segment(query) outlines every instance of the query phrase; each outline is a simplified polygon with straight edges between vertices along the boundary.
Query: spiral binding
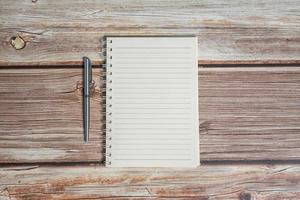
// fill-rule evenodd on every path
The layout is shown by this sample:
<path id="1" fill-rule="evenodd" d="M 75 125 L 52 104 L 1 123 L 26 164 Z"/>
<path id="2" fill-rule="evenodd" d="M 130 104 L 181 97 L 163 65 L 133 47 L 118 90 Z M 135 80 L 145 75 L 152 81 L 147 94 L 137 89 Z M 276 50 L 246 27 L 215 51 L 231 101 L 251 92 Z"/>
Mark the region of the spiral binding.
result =
<path id="1" fill-rule="evenodd" d="M 111 160 L 112 154 L 112 123 L 113 125 L 112 117 L 113 113 L 112 112 L 112 104 L 111 102 L 113 98 L 112 93 L 112 74 L 113 76 L 112 68 L 112 64 L 111 59 L 112 61 L 112 56 L 107 56 L 107 52 L 108 54 L 113 51 L 112 50 L 111 43 L 112 45 L 112 40 L 107 40 L 107 38 L 104 38 L 103 43 L 102 50 L 102 54 L 105 59 L 105 65 L 104 63 L 103 67 L 105 70 L 103 82 L 103 86 L 105 87 L 105 104 L 104 102 L 106 114 L 105 120 L 106 122 L 105 130 L 106 138 L 106 148 L 105 150 L 106 156 L 105 160 L 106 166 L 110 166 L 112 163 L 112 158 Z"/>

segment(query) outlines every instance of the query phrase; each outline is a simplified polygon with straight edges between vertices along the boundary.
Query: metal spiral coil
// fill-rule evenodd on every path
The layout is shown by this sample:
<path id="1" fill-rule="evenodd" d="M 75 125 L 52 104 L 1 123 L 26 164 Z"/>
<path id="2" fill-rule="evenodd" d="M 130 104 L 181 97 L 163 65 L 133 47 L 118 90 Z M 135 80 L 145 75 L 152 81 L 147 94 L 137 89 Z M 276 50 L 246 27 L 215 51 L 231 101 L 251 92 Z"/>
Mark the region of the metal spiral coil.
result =
<path id="1" fill-rule="evenodd" d="M 112 92 L 112 87 L 109 86 L 113 83 L 111 78 L 112 74 L 111 68 L 113 63 L 108 62 L 112 59 L 112 55 L 108 56 L 107 53 L 112 52 L 112 47 L 111 49 L 110 45 L 112 42 L 110 39 L 108 42 L 106 37 L 104 37 L 101 41 L 102 47 L 101 52 L 100 52 L 103 57 L 105 62 L 102 66 L 103 70 L 104 69 L 101 81 L 101 84 L 103 96 L 103 100 L 102 104 L 105 112 L 103 119 L 102 119 L 105 125 L 103 127 L 103 131 L 105 134 L 105 164 L 108 166 L 112 164 L 111 155 L 112 157 L 112 150 L 111 152 L 112 144 L 112 128 L 111 126 L 113 122 L 112 119 L 112 104 L 107 102 L 109 102 L 113 99 Z"/>

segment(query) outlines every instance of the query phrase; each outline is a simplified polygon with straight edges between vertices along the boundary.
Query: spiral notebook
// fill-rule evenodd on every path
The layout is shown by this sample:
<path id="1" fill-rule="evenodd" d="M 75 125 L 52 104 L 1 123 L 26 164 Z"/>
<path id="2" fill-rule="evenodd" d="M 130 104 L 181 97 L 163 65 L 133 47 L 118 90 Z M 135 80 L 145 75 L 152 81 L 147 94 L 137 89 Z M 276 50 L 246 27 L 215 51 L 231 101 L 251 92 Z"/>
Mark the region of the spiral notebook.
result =
<path id="1" fill-rule="evenodd" d="M 113 167 L 194 167 L 200 165 L 199 150 L 198 107 L 198 76 L 197 53 L 197 37 L 193 36 L 169 37 L 116 37 L 106 37 L 106 142 L 106 166 Z"/>

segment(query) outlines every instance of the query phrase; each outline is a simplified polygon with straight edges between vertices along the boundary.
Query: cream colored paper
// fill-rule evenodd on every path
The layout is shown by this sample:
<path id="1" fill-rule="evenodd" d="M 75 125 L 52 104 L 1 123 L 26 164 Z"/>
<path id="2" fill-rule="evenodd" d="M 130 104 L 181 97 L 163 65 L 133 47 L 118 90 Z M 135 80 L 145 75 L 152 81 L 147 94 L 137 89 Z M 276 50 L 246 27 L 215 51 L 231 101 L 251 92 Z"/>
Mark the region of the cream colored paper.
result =
<path id="1" fill-rule="evenodd" d="M 200 165 L 199 149 L 198 110 L 198 76 L 197 53 L 197 38 L 193 36 L 185 37 L 107 37 L 107 87 L 106 128 L 107 132 L 106 141 L 106 166 L 113 167 L 194 167 Z"/>

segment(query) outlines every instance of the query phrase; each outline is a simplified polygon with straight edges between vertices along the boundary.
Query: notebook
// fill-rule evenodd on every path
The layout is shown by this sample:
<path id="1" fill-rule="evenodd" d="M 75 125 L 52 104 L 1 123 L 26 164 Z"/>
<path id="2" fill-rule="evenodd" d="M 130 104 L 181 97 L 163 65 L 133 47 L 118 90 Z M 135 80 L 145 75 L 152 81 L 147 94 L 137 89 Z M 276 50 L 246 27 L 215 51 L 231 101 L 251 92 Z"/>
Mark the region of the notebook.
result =
<path id="1" fill-rule="evenodd" d="M 169 37 L 116 37 L 106 37 L 106 160 L 106 166 L 111 167 L 194 167 L 200 165 L 199 150 L 198 105 L 198 76 L 197 53 L 197 37 L 193 36 Z"/>

